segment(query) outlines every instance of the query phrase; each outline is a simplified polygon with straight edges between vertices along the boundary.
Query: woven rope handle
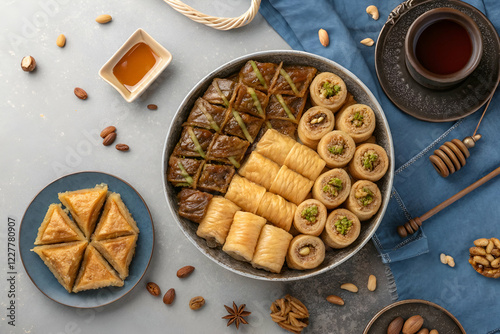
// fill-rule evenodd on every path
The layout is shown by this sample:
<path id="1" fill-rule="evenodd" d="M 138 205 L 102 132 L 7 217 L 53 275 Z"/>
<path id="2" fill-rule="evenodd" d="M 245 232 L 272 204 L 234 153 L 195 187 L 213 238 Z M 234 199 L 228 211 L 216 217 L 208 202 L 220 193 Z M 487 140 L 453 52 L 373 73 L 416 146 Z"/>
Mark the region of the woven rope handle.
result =
<path id="1" fill-rule="evenodd" d="M 261 0 L 252 0 L 251 6 L 245 13 L 238 17 L 230 18 L 221 18 L 207 15 L 198 11 L 178 0 L 163 0 L 175 10 L 196 22 L 201 23 L 218 30 L 228 30 L 241 27 L 246 25 L 252 21 L 257 13 L 261 2 Z"/>

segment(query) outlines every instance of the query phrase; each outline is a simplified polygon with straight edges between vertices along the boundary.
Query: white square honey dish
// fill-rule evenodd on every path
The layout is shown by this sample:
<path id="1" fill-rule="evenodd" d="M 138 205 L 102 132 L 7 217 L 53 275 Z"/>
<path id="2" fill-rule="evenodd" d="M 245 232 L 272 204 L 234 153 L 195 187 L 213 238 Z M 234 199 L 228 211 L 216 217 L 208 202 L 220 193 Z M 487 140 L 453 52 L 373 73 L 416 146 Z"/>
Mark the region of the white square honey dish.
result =
<path id="1" fill-rule="evenodd" d="M 99 75 L 107 82 L 117 90 L 127 102 L 131 102 L 141 95 L 162 72 L 168 66 L 172 59 L 172 54 L 143 30 L 138 28 L 118 50 L 103 66 L 99 71 Z"/>

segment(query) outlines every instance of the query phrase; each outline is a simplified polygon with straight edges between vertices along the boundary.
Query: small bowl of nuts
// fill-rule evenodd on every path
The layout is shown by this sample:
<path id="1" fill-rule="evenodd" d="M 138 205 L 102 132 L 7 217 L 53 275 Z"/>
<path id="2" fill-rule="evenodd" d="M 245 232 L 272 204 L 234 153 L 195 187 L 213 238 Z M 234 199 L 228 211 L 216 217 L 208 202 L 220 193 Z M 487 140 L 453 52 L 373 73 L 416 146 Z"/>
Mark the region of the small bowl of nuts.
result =
<path id="1" fill-rule="evenodd" d="M 500 278 L 500 240 L 497 238 L 481 238 L 474 241 L 474 247 L 471 247 L 469 250 L 470 255 L 469 262 L 476 271 L 482 275 L 486 277 L 493 278 Z"/>

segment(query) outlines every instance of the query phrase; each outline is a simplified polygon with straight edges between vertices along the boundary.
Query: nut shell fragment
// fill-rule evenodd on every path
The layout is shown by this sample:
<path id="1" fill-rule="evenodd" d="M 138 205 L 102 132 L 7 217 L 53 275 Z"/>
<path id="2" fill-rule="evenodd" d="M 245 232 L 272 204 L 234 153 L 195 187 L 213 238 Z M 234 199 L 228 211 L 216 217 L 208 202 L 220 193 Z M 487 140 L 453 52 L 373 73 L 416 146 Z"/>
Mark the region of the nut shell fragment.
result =
<path id="1" fill-rule="evenodd" d="M 375 41 L 371 38 L 366 38 L 362 40 L 361 39 L 360 43 L 366 46 L 373 46 L 374 42 Z"/>

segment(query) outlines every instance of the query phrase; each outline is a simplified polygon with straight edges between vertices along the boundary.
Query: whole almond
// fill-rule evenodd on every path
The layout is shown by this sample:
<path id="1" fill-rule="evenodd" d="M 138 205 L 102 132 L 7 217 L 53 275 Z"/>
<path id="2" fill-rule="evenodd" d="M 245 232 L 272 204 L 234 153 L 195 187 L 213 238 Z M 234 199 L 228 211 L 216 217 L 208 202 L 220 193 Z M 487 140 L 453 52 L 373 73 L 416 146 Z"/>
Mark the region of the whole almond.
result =
<path id="1" fill-rule="evenodd" d="M 157 110 L 158 108 L 158 106 L 154 104 L 150 104 L 146 107 L 150 110 Z"/>
<path id="2" fill-rule="evenodd" d="M 192 298 L 189 303 L 189 307 L 193 310 L 197 310 L 201 308 L 205 303 L 205 299 L 203 297 L 199 296 Z"/>
<path id="3" fill-rule="evenodd" d="M 429 334 L 439 334 L 439 333 L 436 329 L 432 329 L 434 330 L 431 330 Z"/>
<path id="4" fill-rule="evenodd" d="M 404 334 L 414 334 L 418 332 L 421 328 L 424 322 L 424 319 L 419 315 L 414 315 L 405 321 L 402 332 Z"/>
<path id="5" fill-rule="evenodd" d="M 469 250 L 470 254 L 474 256 L 478 255 L 481 256 L 485 256 L 486 254 L 486 250 L 484 248 L 478 247 L 471 247 Z"/>
<path id="6" fill-rule="evenodd" d="M 474 245 L 478 247 L 486 247 L 488 245 L 489 241 L 489 240 L 485 238 L 482 238 L 478 239 L 474 241 Z"/>
<path id="7" fill-rule="evenodd" d="M 163 298 L 163 302 L 168 305 L 172 304 L 174 300 L 175 296 L 175 290 L 174 288 L 170 288 L 165 294 Z"/>
<path id="8" fill-rule="evenodd" d="M 326 30 L 322 29 L 321 28 L 318 32 L 319 40 L 321 44 L 325 47 L 327 47 L 329 44 L 329 36 Z"/>
<path id="9" fill-rule="evenodd" d="M 97 22 L 101 24 L 104 24 L 109 22 L 113 19 L 112 18 L 111 16 L 107 14 L 102 14 L 104 15 L 100 15 L 94 20 Z"/>
<path id="10" fill-rule="evenodd" d="M 110 133 L 104 138 L 103 143 L 104 146 L 108 146 L 112 144 L 115 140 L 117 135 L 116 132 L 111 132 L 113 133 Z"/>
<path id="11" fill-rule="evenodd" d="M 74 94 L 80 99 L 85 100 L 87 99 L 88 95 L 85 90 L 81 89 L 83 88 L 76 87 L 74 90 Z"/>
<path id="12" fill-rule="evenodd" d="M 160 287 L 155 283 L 154 282 L 151 282 L 147 283 L 146 287 L 149 293 L 154 296 L 159 296 L 161 293 Z"/>
<path id="13" fill-rule="evenodd" d="M 57 39 L 56 42 L 57 46 L 61 47 L 61 48 L 65 46 L 66 40 L 66 38 L 64 34 L 60 34 Z"/>
<path id="14" fill-rule="evenodd" d="M 370 275 L 368 281 L 367 287 L 369 291 L 375 291 L 377 286 L 377 281 L 375 276 L 374 275 Z"/>
<path id="15" fill-rule="evenodd" d="M 125 144 L 121 143 L 115 145 L 115 148 L 120 151 L 127 151 L 129 150 L 129 146 Z"/>
<path id="16" fill-rule="evenodd" d="M 189 276 L 195 269 L 195 267 L 191 266 L 188 265 L 181 268 L 177 271 L 177 277 L 180 278 L 185 278 Z"/>
<path id="17" fill-rule="evenodd" d="M 326 299 L 327 301 L 333 304 L 340 305 L 342 305 L 341 306 L 345 304 L 343 299 L 341 297 L 334 295 L 330 295 L 326 297 Z"/>
<path id="18" fill-rule="evenodd" d="M 100 137 L 104 138 L 111 133 L 116 131 L 116 127 L 114 126 L 109 126 L 105 128 L 101 131 L 100 136 Z"/>
<path id="19" fill-rule="evenodd" d="M 419 330 L 417 334 L 429 334 L 429 330 L 426 328 L 421 329 L 420 332 Z"/>
<path id="20" fill-rule="evenodd" d="M 358 290 L 357 286 L 351 283 L 345 283 L 340 286 L 340 288 L 357 294 Z"/>
<path id="21" fill-rule="evenodd" d="M 398 317 L 392 320 L 387 329 L 387 334 L 398 334 L 400 333 L 402 328 L 403 328 L 404 320 L 401 316 Z"/>
<path id="22" fill-rule="evenodd" d="M 362 40 L 361 39 L 360 43 L 366 46 L 372 46 L 374 44 L 374 40 L 371 38 L 366 38 Z"/>
<path id="23" fill-rule="evenodd" d="M 31 56 L 26 56 L 22 58 L 21 66 L 22 70 L 28 72 L 32 72 L 36 67 L 36 63 L 35 59 Z"/>

